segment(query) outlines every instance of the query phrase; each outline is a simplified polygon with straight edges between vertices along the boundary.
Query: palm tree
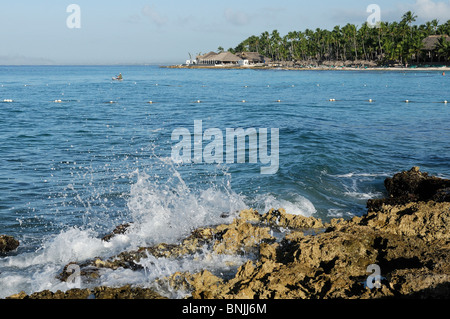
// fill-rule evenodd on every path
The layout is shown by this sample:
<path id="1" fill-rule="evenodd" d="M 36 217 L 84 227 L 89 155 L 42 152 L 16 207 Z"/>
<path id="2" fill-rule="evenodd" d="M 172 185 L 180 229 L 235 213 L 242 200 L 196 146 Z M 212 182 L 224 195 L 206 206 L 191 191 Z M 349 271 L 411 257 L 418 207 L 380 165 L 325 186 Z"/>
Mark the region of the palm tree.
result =
<path id="1" fill-rule="evenodd" d="M 339 25 L 334 27 L 331 37 L 332 37 L 332 41 L 334 41 L 334 55 L 335 59 L 342 59 L 341 50 L 341 43 L 342 35 L 341 30 Z"/>
<path id="2" fill-rule="evenodd" d="M 433 19 L 430 23 L 430 24 L 432 28 L 432 32 L 434 32 L 431 34 L 437 34 L 437 33 L 439 22 L 437 19 Z"/>
<path id="3" fill-rule="evenodd" d="M 273 30 L 270 36 L 270 41 L 272 49 L 272 59 L 275 60 L 279 61 L 280 59 L 280 52 L 279 45 L 280 47 L 281 38 L 280 34 L 277 29 Z"/>
<path id="4" fill-rule="evenodd" d="M 390 61 L 402 63 L 407 63 L 414 59 L 418 62 L 421 57 L 423 41 L 427 36 L 434 34 L 446 35 L 450 33 L 450 20 L 443 24 L 439 24 L 438 20 L 433 20 L 421 25 L 413 25 L 417 18 L 413 12 L 409 11 L 402 16 L 401 22 L 381 22 L 378 28 L 369 28 L 366 22 L 360 28 L 348 22 L 344 27 L 336 26 L 330 31 L 318 28 L 314 30 L 308 29 L 304 31 L 292 31 L 283 36 L 275 29 L 270 33 L 266 31 L 259 36 L 250 36 L 231 51 L 237 52 L 244 51 L 255 51 L 274 60 L 313 60 L 317 61 L 324 60 L 356 60 L 360 57 L 372 61 L 376 60 L 385 62 Z M 438 50 L 440 57 L 448 60 L 448 42 L 442 42 Z"/>
<path id="5" fill-rule="evenodd" d="M 443 61 L 450 61 L 450 42 L 445 36 L 441 36 L 439 39 L 438 43 L 436 46 L 437 52 L 439 57 L 441 57 L 445 60 Z"/>

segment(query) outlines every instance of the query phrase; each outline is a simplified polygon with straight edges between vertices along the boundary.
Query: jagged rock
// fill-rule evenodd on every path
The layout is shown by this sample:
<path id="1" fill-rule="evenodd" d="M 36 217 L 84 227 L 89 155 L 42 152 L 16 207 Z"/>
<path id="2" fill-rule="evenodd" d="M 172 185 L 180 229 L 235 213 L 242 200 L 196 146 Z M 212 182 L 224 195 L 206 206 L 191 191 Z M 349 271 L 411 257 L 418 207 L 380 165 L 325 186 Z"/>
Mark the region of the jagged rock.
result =
<path id="1" fill-rule="evenodd" d="M 450 226 L 450 202 L 437 203 L 433 201 L 427 202 L 410 202 L 404 205 L 383 205 L 378 211 L 369 211 L 366 215 L 359 217 L 355 217 L 348 221 L 341 222 L 330 228 L 335 230 L 354 225 L 363 225 L 379 231 L 408 236 L 415 236 L 430 242 L 438 240 L 449 241 L 450 237 L 449 224 Z"/>
<path id="2" fill-rule="evenodd" d="M 280 298 L 284 299 L 297 298 L 370 298 L 406 296 L 416 294 L 426 297 L 430 295 L 444 297 L 448 295 L 437 293 L 432 287 L 439 286 L 442 291 L 446 291 L 443 287 L 449 283 L 450 254 L 448 248 L 431 246 L 421 239 L 414 236 L 408 236 L 376 231 L 367 226 L 352 225 L 347 227 L 313 236 L 295 233 L 289 234 L 281 244 L 264 244 L 260 247 L 265 257 L 257 261 L 248 261 L 239 268 L 234 278 L 224 281 L 208 273 L 203 272 L 195 274 L 178 274 L 178 281 L 185 283 L 184 289 L 190 290 L 193 298 L 231 299 L 238 298 Z M 367 272 L 367 267 L 373 264 L 379 265 L 383 277 L 381 289 L 371 289 L 365 288 L 365 282 L 371 273 Z M 204 282 L 215 283 L 205 285 Z"/>
<path id="3" fill-rule="evenodd" d="M 80 271 L 79 275 L 85 280 L 83 281 L 89 282 L 99 278 L 100 276 L 98 270 L 99 267 L 96 267 L 92 266 L 90 262 L 79 263 L 71 262 L 64 267 L 62 272 L 61 273 L 57 275 L 57 279 L 61 280 L 62 281 L 67 281 L 69 277 L 70 276 L 74 274 L 74 273 L 73 269 L 70 270 L 68 269 L 70 265 L 77 265 L 80 267 Z"/>
<path id="4" fill-rule="evenodd" d="M 177 290 L 188 291 L 193 294 L 193 298 L 198 299 L 213 299 L 218 292 L 218 289 L 224 281 L 207 270 L 202 271 L 194 274 L 187 272 L 177 272 L 167 278 L 163 280 L 168 281 L 169 285 Z"/>
<path id="5" fill-rule="evenodd" d="M 287 214 L 283 208 L 278 209 L 272 209 L 268 212 L 262 216 L 261 220 L 270 225 L 295 229 L 310 229 L 325 228 L 325 226 L 321 220 L 313 217 L 306 217 L 301 215 L 297 215 Z"/>
<path id="6" fill-rule="evenodd" d="M 214 252 L 221 254 L 231 254 L 246 253 L 263 242 L 270 242 L 276 240 L 270 233 L 270 228 L 266 227 L 253 226 L 253 225 L 245 221 L 236 218 L 230 225 L 221 225 L 216 228 L 216 237 L 217 239 L 213 247 Z"/>
<path id="7" fill-rule="evenodd" d="M 369 211 L 375 211 L 380 209 L 383 204 L 388 205 L 404 205 L 410 202 L 427 201 L 432 200 L 442 202 L 448 202 L 450 199 L 450 180 L 439 178 L 434 176 L 430 176 L 425 172 L 420 172 L 419 167 L 413 167 L 408 171 L 404 171 L 396 174 L 391 178 L 386 178 L 384 184 L 389 196 L 388 198 L 368 200 L 367 205 Z"/>
<path id="8" fill-rule="evenodd" d="M 18 248 L 20 244 L 19 241 L 14 238 L 14 237 L 6 235 L 0 235 L 0 253 L 7 253 L 12 251 Z"/>
<path id="9" fill-rule="evenodd" d="M 240 267 L 234 277 L 226 281 L 215 280 L 215 285 L 202 286 L 201 280 L 194 281 L 190 278 L 205 278 L 205 273 L 183 274 L 185 286 L 191 292 L 192 298 L 315 298 L 352 298 L 356 299 L 409 297 L 416 298 L 447 298 L 450 291 L 450 202 L 418 201 L 414 200 L 402 205 L 388 205 L 384 203 L 376 211 L 372 210 L 365 215 L 347 220 L 340 219 L 331 221 L 329 225 L 314 222 L 314 220 L 290 216 L 282 210 L 271 210 L 259 219 L 267 224 L 288 226 L 294 228 L 303 228 L 305 219 L 307 226 L 327 227 L 326 231 L 312 235 L 299 231 L 288 232 L 281 242 L 264 242 L 259 244 L 259 255 L 257 260 L 249 260 Z M 447 185 L 420 172 L 415 168 L 408 173 L 413 176 L 408 192 L 416 194 L 426 194 L 415 198 L 433 198 L 437 186 L 432 191 L 420 189 L 424 179 L 431 185 Z M 381 273 L 381 288 L 371 289 L 365 286 L 372 273 L 368 271 L 368 265 L 377 265 Z M 291 221 L 298 220 L 298 224 Z"/>
<path id="10" fill-rule="evenodd" d="M 414 200 L 426 201 L 431 199 L 436 193 L 440 189 L 446 188 L 450 187 L 450 180 L 440 178 L 433 176 L 429 176 L 428 173 L 421 173 L 419 167 L 412 167 L 410 170 L 395 174 L 392 178 L 387 178 L 384 183 L 390 197 L 398 197 L 407 196 Z"/>
<path id="11" fill-rule="evenodd" d="M 119 234 L 123 234 L 128 230 L 132 223 L 126 223 L 118 226 L 110 233 L 102 237 L 103 242 L 104 241 L 108 241 L 115 236 Z"/>
<path id="12" fill-rule="evenodd" d="M 143 247 L 135 251 L 127 251 L 105 260 L 98 258 L 79 264 L 82 276 L 94 277 L 99 274 L 94 270 L 105 267 L 115 269 L 122 267 L 141 272 L 140 260 L 150 255 L 160 258 L 177 258 L 196 253 L 206 246 L 215 254 L 240 254 L 249 257 L 233 275 L 221 279 L 206 269 L 195 273 L 177 272 L 167 277 L 156 280 L 156 284 L 185 292 L 195 299 L 276 298 L 337 298 L 356 299 L 379 298 L 447 298 L 450 292 L 450 203 L 447 199 L 449 187 L 448 180 L 435 178 L 414 168 L 409 171 L 396 174 L 385 182 L 390 198 L 369 202 L 367 214 L 347 220 L 335 219 L 326 224 L 319 219 L 288 214 L 282 209 L 272 209 L 261 216 L 256 210 L 243 210 L 233 222 L 212 227 L 198 228 L 177 245 L 163 243 L 149 247 Z M 40 298 L 65 298 L 69 296 L 95 298 L 141 298 L 153 293 L 137 288 L 111 288 L 99 287 L 91 290 L 72 291 L 68 294 L 44 292 L 33 297 Z M 366 285 L 372 277 L 371 265 L 376 265 L 380 271 L 380 288 L 369 289 Z M 272 235 L 272 228 L 289 228 L 278 241 Z M 17 298 L 28 297 L 18 293 Z M 310 228 L 316 232 L 307 232 Z"/>
<path id="13" fill-rule="evenodd" d="M 260 222 L 261 220 L 261 215 L 256 210 L 252 209 L 248 209 L 246 210 L 242 210 L 239 214 L 239 218 L 242 220 L 249 222 Z"/>
<path id="14" fill-rule="evenodd" d="M 52 292 L 47 290 L 27 295 L 24 291 L 6 298 L 9 299 L 168 299 L 156 293 L 154 290 L 148 288 L 132 287 L 129 285 L 120 288 L 98 287 L 91 289 L 71 289 L 65 292 L 60 291 Z"/>

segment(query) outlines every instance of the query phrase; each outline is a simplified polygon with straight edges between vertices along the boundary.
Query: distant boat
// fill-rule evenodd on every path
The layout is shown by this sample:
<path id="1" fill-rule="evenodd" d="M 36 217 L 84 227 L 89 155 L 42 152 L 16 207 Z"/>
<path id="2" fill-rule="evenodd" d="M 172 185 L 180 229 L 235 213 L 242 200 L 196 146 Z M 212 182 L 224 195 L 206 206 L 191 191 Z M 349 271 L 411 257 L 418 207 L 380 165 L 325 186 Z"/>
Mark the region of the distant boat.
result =
<path id="1" fill-rule="evenodd" d="M 121 72 L 118 76 L 112 78 L 112 80 L 120 81 L 124 80 L 123 79 Z"/>

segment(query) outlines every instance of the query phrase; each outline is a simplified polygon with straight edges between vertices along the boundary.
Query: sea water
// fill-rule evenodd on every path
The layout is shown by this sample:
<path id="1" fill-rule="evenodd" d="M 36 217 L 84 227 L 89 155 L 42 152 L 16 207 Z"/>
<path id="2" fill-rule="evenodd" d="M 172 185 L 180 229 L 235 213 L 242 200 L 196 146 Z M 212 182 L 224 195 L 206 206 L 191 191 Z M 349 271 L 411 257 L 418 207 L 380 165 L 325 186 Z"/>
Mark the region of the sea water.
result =
<path id="1" fill-rule="evenodd" d="M 450 99 L 450 78 L 436 71 L 311 71 L 170 69 L 151 66 L 0 66 L 0 234 L 12 235 L 21 242 L 18 250 L 7 256 L 0 256 L 0 298 L 22 291 L 29 293 L 44 290 L 68 290 L 68 285 L 55 278 L 67 263 L 114 255 L 122 251 L 162 242 L 175 243 L 198 227 L 230 222 L 240 209 L 254 208 L 263 214 L 271 208 L 285 208 L 288 213 L 319 217 L 327 221 L 336 217 L 350 218 L 364 213 L 367 199 L 385 196 L 384 179 L 399 171 L 419 165 L 424 172 L 450 178 L 450 106 L 442 102 Z M 175 143 L 170 137 L 178 127 L 194 132 L 194 121 L 202 121 L 203 131 L 213 127 L 225 133 L 227 128 L 263 128 L 279 130 L 279 168 L 275 174 L 261 175 L 260 163 L 234 163 L 176 162 L 171 155 Z M 151 257 L 141 260 L 144 271 L 103 270 L 99 281 L 91 284 L 116 286 L 127 284 L 153 286 L 155 279 L 180 271 L 208 269 L 219 276 L 230 276 L 248 256 L 214 255 L 206 247 L 203 252 L 177 260 Z M 106 242 L 100 238 L 120 224 L 133 222 L 129 231 Z M 174 298 L 184 296 L 167 288 L 163 293 Z M 119 72 L 125 77 L 122 82 L 110 80 Z"/>

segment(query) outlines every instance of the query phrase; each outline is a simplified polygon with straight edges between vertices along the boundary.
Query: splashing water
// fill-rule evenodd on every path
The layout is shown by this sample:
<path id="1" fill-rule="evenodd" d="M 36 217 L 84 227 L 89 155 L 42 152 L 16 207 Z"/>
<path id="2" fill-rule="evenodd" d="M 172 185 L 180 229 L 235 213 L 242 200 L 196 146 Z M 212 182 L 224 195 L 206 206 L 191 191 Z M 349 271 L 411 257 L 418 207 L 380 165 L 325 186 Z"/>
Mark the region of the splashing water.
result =
<path id="1" fill-rule="evenodd" d="M 135 171 L 136 182 L 131 185 L 127 203 L 131 226 L 124 234 L 115 236 L 108 242 L 101 240 L 101 234 L 94 230 L 96 225 L 88 222 L 84 227 L 70 227 L 51 237 L 44 240 L 40 248 L 35 251 L 5 258 L 0 261 L 2 272 L 0 279 L 0 299 L 22 290 L 28 293 L 48 289 L 52 291 L 69 289 L 68 285 L 55 278 L 62 268 L 70 262 L 80 262 L 96 257 L 109 257 L 122 251 L 163 242 L 174 243 L 189 235 L 195 228 L 231 222 L 240 210 L 247 208 L 243 198 L 231 190 L 228 175 L 224 172 L 224 182 L 217 184 L 211 184 L 203 189 L 189 187 L 169 159 L 161 159 L 167 169 L 167 179 L 155 178 L 145 172 Z M 142 261 L 146 274 L 128 274 L 129 270 L 122 269 L 116 272 L 105 270 L 100 283 L 109 285 L 149 283 L 161 275 L 169 275 L 171 270 L 188 270 L 208 265 L 214 268 L 214 262 L 206 262 L 212 258 L 223 260 L 241 258 L 228 256 L 212 257 L 207 251 L 199 256 L 191 257 L 185 260 L 156 259 L 152 255 Z M 21 275 L 16 275 L 19 268 Z"/>

